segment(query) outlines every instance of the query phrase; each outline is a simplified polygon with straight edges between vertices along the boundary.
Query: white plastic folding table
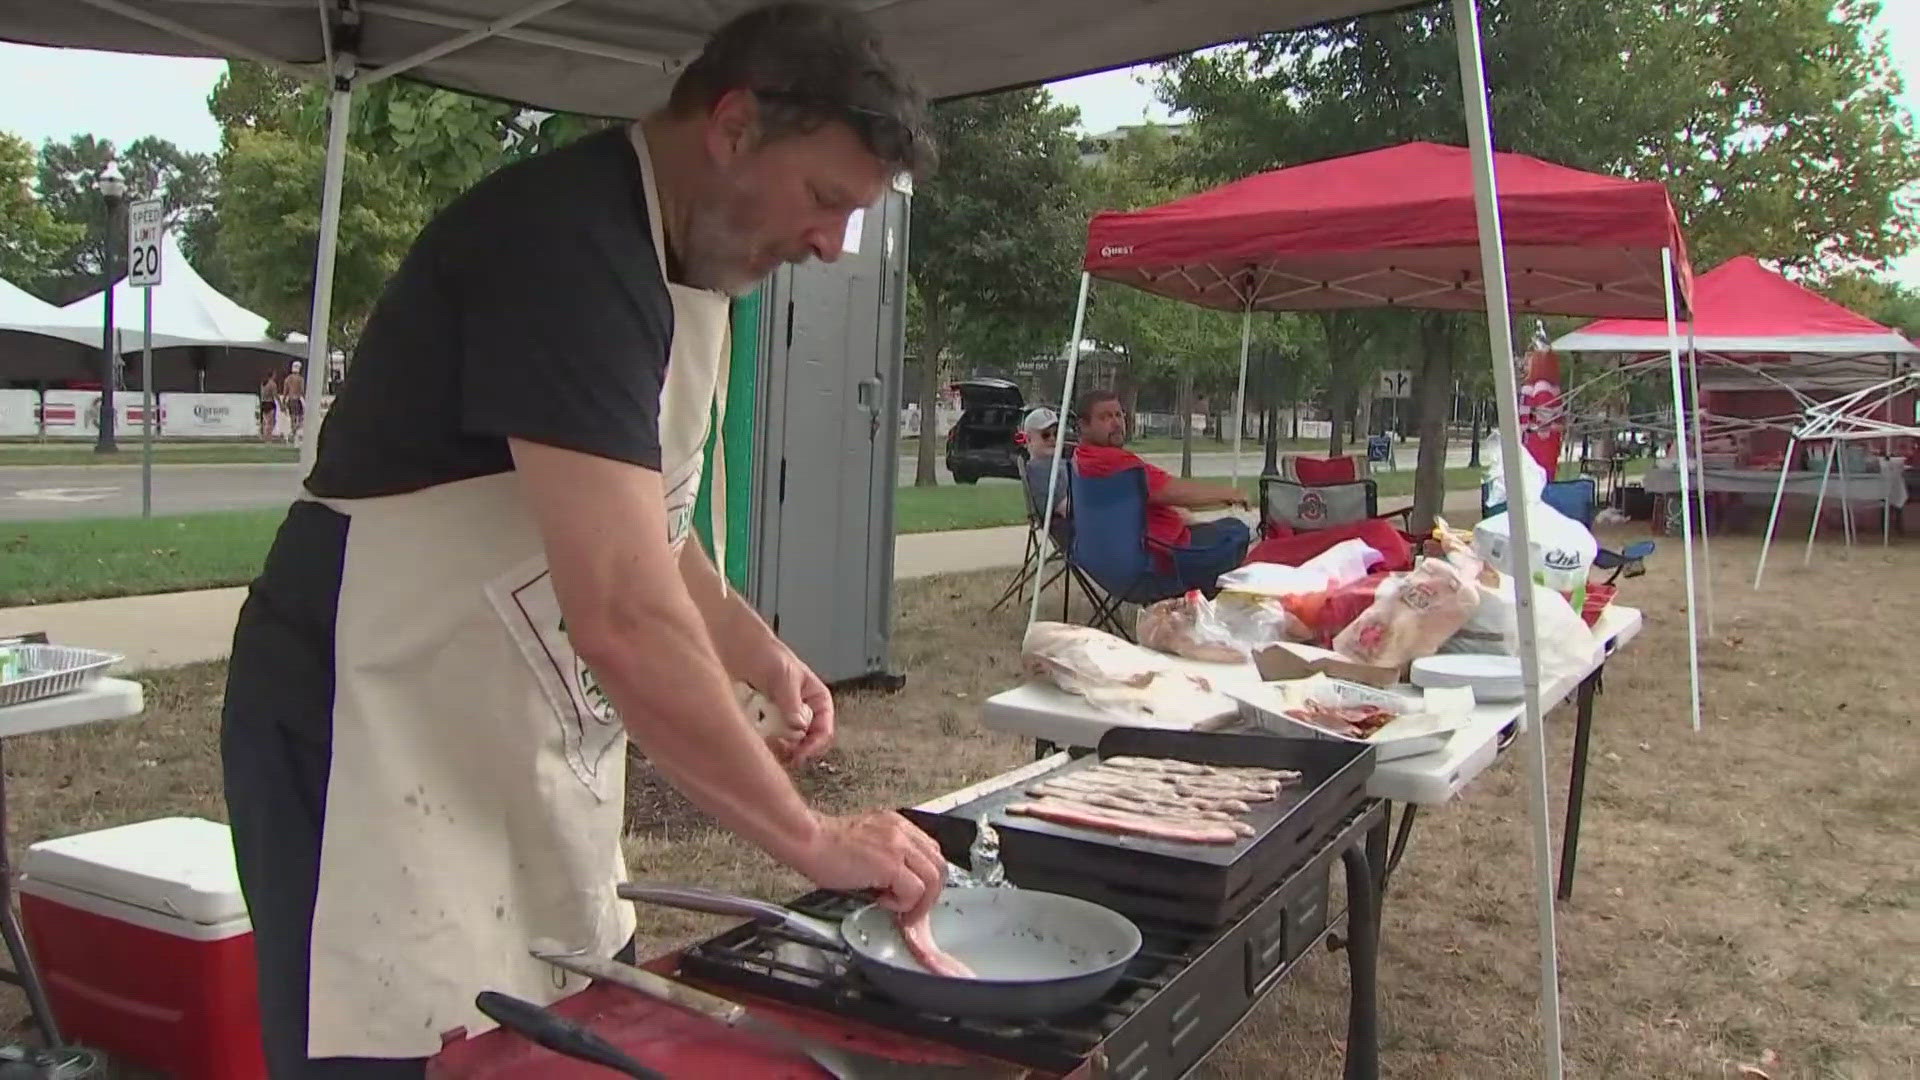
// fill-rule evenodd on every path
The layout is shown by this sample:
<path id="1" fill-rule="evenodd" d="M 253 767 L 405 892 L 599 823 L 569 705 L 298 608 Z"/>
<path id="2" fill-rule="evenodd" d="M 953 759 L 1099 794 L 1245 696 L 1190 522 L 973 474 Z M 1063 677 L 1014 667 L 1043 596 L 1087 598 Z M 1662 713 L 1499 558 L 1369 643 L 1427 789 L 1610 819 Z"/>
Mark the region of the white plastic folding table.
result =
<path id="1" fill-rule="evenodd" d="M 1444 747 L 1428 753 L 1377 764 L 1366 794 L 1403 807 L 1384 875 L 1389 877 L 1403 855 L 1418 807 L 1444 806 L 1498 758 L 1526 723 L 1523 702 L 1477 704 L 1466 724 L 1454 731 Z M 1593 630 L 1603 647 L 1594 666 L 1542 682 L 1541 714 L 1574 696 L 1576 707 L 1576 725 L 1557 893 L 1562 900 L 1570 896 L 1577 851 L 1595 698 L 1601 688 L 1606 660 L 1640 633 L 1645 622 L 1640 610 L 1613 603 L 1602 612 Z M 1144 726 L 1096 708 L 1083 699 L 1043 683 L 1029 682 L 989 698 L 982 708 L 983 727 L 1034 739 L 1038 758 L 1062 749 L 1094 748 L 1107 731 L 1124 726 Z M 1261 678 L 1251 663 L 1219 664 L 1174 660 L 1177 669 L 1206 677 L 1217 689 L 1258 683 Z M 1191 724 L 1164 725 L 1174 730 L 1192 730 Z"/>

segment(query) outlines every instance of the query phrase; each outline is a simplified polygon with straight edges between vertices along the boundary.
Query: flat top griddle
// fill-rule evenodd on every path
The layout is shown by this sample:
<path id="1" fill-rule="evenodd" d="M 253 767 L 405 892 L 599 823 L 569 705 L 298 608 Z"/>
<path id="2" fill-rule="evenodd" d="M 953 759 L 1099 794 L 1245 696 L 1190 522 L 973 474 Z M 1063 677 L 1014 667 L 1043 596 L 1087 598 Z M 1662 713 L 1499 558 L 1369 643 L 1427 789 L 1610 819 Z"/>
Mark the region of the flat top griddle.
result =
<path id="1" fill-rule="evenodd" d="M 1284 765 L 1255 764 L 1270 768 L 1290 768 L 1304 773 L 1301 779 L 1281 789 L 1271 801 L 1249 804 L 1252 812 L 1236 816 L 1255 831 L 1232 844 L 1173 841 L 1062 824 L 1028 816 L 1011 814 L 1007 808 L 1015 803 L 1036 801 L 1029 789 L 1047 781 L 1070 777 L 1098 767 L 1105 758 L 1099 755 L 1089 755 L 1062 765 L 1059 769 L 986 795 L 947 812 L 977 822 L 984 819 L 1003 834 L 1016 831 L 1097 843 L 1104 846 L 1225 867 L 1238 861 L 1290 817 L 1315 791 L 1327 777 L 1303 767 L 1310 763 L 1302 761 Z M 1110 752 L 1104 756 L 1133 756 L 1172 757 L 1167 754 L 1134 755 Z M 1204 761 L 1200 764 L 1231 764 L 1218 761 Z M 1353 755 L 1342 753 L 1342 763 Z"/>
<path id="2" fill-rule="evenodd" d="M 908 816 L 939 841 L 948 859 L 966 866 L 979 821 L 985 820 L 1000 834 L 1002 862 L 1011 881 L 1085 897 L 1125 913 L 1218 923 L 1302 861 L 1361 802 L 1375 762 L 1375 748 L 1368 744 L 1282 738 L 1266 734 L 1212 734 L 1116 729 L 1104 736 L 1096 754 L 980 795 L 940 814 L 908 810 Z M 1297 770 L 1303 778 L 1241 817 L 1255 832 L 1231 844 L 1184 843 L 1075 827 L 1006 812 L 1009 803 L 1031 800 L 1030 788 L 1049 779 L 1074 775 L 1114 756 L 1158 757 L 1199 763 Z"/>

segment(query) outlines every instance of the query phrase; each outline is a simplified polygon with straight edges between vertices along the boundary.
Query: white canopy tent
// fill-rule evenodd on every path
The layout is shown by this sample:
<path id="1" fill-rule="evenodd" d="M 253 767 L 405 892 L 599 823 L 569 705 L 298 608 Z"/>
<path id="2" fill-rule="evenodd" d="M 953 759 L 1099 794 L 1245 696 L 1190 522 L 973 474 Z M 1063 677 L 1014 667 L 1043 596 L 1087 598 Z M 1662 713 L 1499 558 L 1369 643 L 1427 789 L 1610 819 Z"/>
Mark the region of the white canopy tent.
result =
<path id="1" fill-rule="evenodd" d="M 89 318 L 79 312 L 67 310 L 44 301 L 7 281 L 0 279 L 0 330 L 54 338 L 98 349 L 102 338 L 101 320 L 97 317 Z"/>
<path id="2" fill-rule="evenodd" d="M 304 355 L 304 347 L 268 337 L 269 320 L 251 312 L 213 288 L 191 267 L 171 233 L 163 241 L 161 284 L 151 289 L 153 310 L 153 348 L 204 346 L 254 349 Z M 120 352 L 124 354 L 140 350 L 143 338 L 143 306 L 147 289 L 134 286 L 124 277 L 114 284 L 115 321 Z M 97 347 L 101 337 L 100 315 L 105 300 L 99 291 L 59 309 L 75 320 L 92 320 L 90 343 Z"/>
<path id="3" fill-rule="evenodd" d="M 252 0 L 228 5 L 185 0 L 81 0 L 53 5 L 35 0 L 0 0 L 0 38 L 57 46 L 249 59 L 330 87 L 332 96 L 310 355 L 326 356 L 334 246 L 351 97 L 355 89 L 404 72 L 430 83 L 544 108 L 620 117 L 634 117 L 662 102 L 675 74 L 711 31 L 760 0 L 709 0 L 695 5 L 647 0 L 446 0 L 432 8 L 406 0 Z M 1399 0 L 1193 0 L 1183 4 L 1086 0 L 857 0 L 924 88 L 935 97 L 956 97 L 1034 84 L 1137 63 L 1249 36 L 1412 5 Z M 1476 0 L 1453 0 L 1474 170 L 1479 241 L 1509 489 L 1521 488 L 1519 434 L 1507 282 Z M 1527 591 L 1520 590 L 1520 634 L 1527 687 L 1534 852 L 1539 893 L 1543 1074 L 1557 1080 L 1563 1069 L 1557 964 L 1535 625 Z M 1512 533 L 1516 552 L 1528 550 L 1526 510 L 1516 503 Z M 308 381 L 309 415 L 317 417 L 324 379 Z M 310 465 L 318 424 L 311 424 L 302 459 Z"/>

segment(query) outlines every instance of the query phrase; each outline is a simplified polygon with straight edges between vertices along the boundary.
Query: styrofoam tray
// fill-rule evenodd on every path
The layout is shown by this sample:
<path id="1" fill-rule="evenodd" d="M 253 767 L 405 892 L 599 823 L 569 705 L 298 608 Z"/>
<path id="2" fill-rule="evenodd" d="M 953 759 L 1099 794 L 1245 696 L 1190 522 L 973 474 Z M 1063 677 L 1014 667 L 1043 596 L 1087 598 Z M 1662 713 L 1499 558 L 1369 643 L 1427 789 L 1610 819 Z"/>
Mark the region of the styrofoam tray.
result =
<path id="1" fill-rule="evenodd" d="M 1284 737 L 1334 741 L 1375 746 L 1377 763 L 1429 753 L 1446 746 L 1452 732 L 1464 722 L 1472 701 L 1454 702 L 1454 708 L 1436 709 L 1422 698 L 1337 679 L 1318 677 L 1323 683 L 1313 691 L 1322 701 L 1330 697 L 1339 704 L 1376 704 L 1401 714 L 1365 739 L 1353 738 L 1285 715 L 1287 699 L 1279 684 L 1229 688 L 1224 691 L 1240 703 L 1242 716 L 1248 723 Z"/>

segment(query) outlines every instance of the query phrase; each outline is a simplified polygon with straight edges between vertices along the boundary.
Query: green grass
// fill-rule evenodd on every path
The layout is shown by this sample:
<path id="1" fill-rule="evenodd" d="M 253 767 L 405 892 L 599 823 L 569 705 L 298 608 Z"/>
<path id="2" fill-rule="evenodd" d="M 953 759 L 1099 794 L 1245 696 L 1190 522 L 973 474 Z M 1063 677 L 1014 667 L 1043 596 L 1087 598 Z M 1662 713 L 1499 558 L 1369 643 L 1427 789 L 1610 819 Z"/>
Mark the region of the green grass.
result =
<path id="1" fill-rule="evenodd" d="M 109 465 L 138 466 L 142 459 L 142 447 L 137 437 L 120 439 L 118 453 L 96 454 L 91 444 L 75 443 L 45 444 L 16 443 L 0 444 L 0 466 Z M 155 464 L 233 464 L 298 462 L 299 448 L 284 445 L 272 446 L 254 443 L 213 444 L 207 443 L 155 443 Z"/>
<path id="2" fill-rule="evenodd" d="M 255 577 L 285 510 L 234 511 L 170 517 L 0 523 L 0 607 L 239 585 Z"/>

